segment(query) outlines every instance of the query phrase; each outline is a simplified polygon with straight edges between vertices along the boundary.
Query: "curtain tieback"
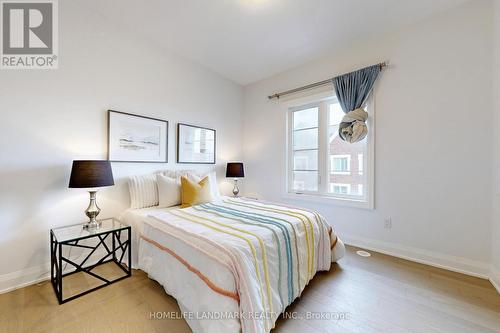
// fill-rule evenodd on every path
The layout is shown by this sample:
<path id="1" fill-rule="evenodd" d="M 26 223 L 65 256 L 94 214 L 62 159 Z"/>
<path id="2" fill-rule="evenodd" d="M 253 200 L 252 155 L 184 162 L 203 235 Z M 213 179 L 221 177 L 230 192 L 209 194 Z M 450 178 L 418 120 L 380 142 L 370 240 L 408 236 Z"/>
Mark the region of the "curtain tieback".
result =
<path id="1" fill-rule="evenodd" d="M 352 143 L 361 141 L 367 136 L 368 130 L 366 125 L 366 121 L 368 118 L 368 113 L 361 108 L 359 108 L 349 112 L 343 117 L 341 122 L 339 126 L 339 134 L 341 138 L 345 141 Z"/>

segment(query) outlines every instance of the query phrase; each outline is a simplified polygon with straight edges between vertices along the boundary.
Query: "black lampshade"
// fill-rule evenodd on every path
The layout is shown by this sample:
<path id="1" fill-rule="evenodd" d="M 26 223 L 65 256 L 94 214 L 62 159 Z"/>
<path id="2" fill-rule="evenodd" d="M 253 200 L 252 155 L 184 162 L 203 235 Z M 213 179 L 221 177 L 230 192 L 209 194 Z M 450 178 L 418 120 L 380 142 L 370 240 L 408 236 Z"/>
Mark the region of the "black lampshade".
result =
<path id="1" fill-rule="evenodd" d="M 244 170 L 243 163 L 238 163 L 227 163 L 226 173 L 226 177 L 229 178 L 243 178 L 244 176 Z"/>
<path id="2" fill-rule="evenodd" d="M 108 186 L 114 185 L 114 181 L 110 162 L 106 160 L 74 160 L 72 167 L 69 188 L 88 188 Z"/>

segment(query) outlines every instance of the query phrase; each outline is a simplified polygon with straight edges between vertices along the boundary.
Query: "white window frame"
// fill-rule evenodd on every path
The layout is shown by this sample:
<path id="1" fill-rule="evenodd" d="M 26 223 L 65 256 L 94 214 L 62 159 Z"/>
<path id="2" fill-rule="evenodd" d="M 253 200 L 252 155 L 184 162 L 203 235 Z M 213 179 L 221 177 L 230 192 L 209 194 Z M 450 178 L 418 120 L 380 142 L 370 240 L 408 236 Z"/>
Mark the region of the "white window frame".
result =
<path id="1" fill-rule="evenodd" d="M 291 113 L 299 108 L 327 101 L 336 97 L 332 91 L 326 91 L 290 100 L 281 101 L 285 124 L 285 143 L 284 154 L 285 168 L 282 192 L 282 198 L 289 199 L 306 201 L 332 205 L 330 204 L 365 209 L 374 209 L 374 195 L 375 151 L 374 147 L 375 137 L 375 103 L 373 94 L 368 98 L 366 108 L 369 115 L 367 122 L 368 129 L 367 142 L 367 156 L 364 157 L 364 164 L 363 173 L 366 173 L 366 186 L 363 186 L 366 193 L 365 199 L 336 196 L 327 193 L 328 182 L 322 179 L 328 179 L 329 173 L 329 167 L 323 167 L 319 175 L 319 187 L 320 193 L 316 192 L 295 192 L 292 190 L 293 182 L 293 155 L 292 151 L 293 133 L 293 126 Z M 326 143 L 328 139 L 328 112 L 319 112 L 319 140 L 324 140 Z M 318 168 L 321 165 L 327 165 L 327 154 L 325 144 L 321 145 L 318 154 Z"/>
<path id="2" fill-rule="evenodd" d="M 359 184 L 357 185 L 358 189 L 357 187 L 358 193 L 363 191 L 364 189 L 364 188 L 363 184 Z"/>
<path id="3" fill-rule="evenodd" d="M 346 158 L 347 160 L 347 171 L 334 171 L 332 167 L 333 166 L 331 161 L 330 162 L 330 174 L 337 175 L 350 175 L 351 173 L 351 155 L 343 154 L 337 154 L 335 155 L 328 155 L 330 156 L 330 160 L 337 158 Z"/>

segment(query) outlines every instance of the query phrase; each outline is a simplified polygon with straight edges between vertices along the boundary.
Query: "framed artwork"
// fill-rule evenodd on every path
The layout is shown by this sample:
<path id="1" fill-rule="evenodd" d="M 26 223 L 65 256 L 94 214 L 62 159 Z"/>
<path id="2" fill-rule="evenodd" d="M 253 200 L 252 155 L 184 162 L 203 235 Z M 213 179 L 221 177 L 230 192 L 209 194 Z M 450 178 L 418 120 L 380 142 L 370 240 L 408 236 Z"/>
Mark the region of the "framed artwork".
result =
<path id="1" fill-rule="evenodd" d="M 164 163 L 168 163 L 168 121 L 111 110 L 108 110 L 108 160 L 115 162 L 135 162 Z"/>
<path id="2" fill-rule="evenodd" d="M 200 164 L 216 164 L 216 131 L 213 129 L 178 123 L 177 130 L 177 163 Z"/>

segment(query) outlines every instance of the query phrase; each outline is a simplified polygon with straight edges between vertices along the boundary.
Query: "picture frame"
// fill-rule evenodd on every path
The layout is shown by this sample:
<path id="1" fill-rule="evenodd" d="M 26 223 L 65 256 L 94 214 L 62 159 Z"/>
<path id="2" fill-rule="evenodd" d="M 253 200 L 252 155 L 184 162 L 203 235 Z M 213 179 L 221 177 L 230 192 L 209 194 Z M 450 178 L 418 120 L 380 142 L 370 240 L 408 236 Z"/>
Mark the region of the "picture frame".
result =
<path id="1" fill-rule="evenodd" d="M 216 130 L 209 128 L 181 123 L 177 123 L 177 163 L 188 164 L 216 164 Z"/>
<path id="2" fill-rule="evenodd" d="M 160 119 L 134 114 L 112 110 L 108 110 L 108 159 L 112 162 L 158 163 L 168 163 L 168 136 L 169 124 L 167 120 Z"/>

